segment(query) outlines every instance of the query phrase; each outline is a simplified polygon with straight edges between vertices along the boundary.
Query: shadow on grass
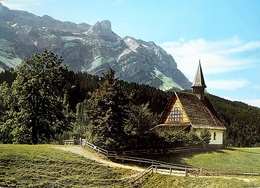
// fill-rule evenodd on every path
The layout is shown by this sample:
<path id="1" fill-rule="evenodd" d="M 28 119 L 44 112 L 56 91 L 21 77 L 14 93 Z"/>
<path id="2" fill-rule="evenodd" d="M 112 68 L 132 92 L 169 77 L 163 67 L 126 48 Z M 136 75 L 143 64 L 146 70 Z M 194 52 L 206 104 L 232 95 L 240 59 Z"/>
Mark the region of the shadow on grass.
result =
<path id="1" fill-rule="evenodd" d="M 237 149 L 233 149 L 240 152 L 249 153 L 253 154 L 260 155 L 260 148 L 258 148 L 258 152 L 252 152 L 252 150 L 248 151 L 244 150 L 247 148 L 235 148 Z M 251 147 L 250 149 L 252 149 Z"/>
<path id="2" fill-rule="evenodd" d="M 229 151 L 234 151 L 245 152 L 249 153 L 260 154 L 259 152 L 256 152 L 246 151 L 241 148 L 242 149 L 236 148 L 209 148 L 205 150 L 190 151 L 179 153 L 158 154 L 145 154 L 136 156 L 134 157 L 140 158 L 153 160 L 166 162 L 167 163 L 178 164 L 187 166 L 191 166 L 183 159 L 187 158 L 190 159 L 199 154 L 212 154 L 216 153 L 223 154 L 229 154 Z M 148 164 L 147 162 L 147 164 L 140 162 L 132 162 L 125 160 L 126 161 L 118 160 L 113 160 L 111 161 L 122 163 L 126 163 L 135 166 L 135 165 L 145 167 L 147 167 L 151 165 L 150 163 Z"/>
<path id="3" fill-rule="evenodd" d="M 209 148 L 205 150 L 196 151 L 192 151 L 180 153 L 159 154 L 153 155 L 146 155 L 138 156 L 138 157 L 155 160 L 171 163 L 176 164 L 178 164 L 190 166 L 190 165 L 183 160 L 183 158 L 191 158 L 196 155 L 201 154 L 208 154 L 217 153 L 221 153 L 225 154 L 226 153 L 225 150 L 234 150 L 236 149 L 228 148 L 220 148 L 222 149 L 216 148 Z"/>

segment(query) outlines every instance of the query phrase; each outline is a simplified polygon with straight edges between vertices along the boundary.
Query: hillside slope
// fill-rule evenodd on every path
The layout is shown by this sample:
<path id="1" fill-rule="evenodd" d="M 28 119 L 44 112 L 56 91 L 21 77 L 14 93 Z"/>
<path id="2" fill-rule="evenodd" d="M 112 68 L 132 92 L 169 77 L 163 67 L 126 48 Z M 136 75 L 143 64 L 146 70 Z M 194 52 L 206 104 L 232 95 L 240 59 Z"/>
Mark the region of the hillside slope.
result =
<path id="1" fill-rule="evenodd" d="M 253 147 L 260 146 L 260 108 L 254 107 L 241 102 L 227 100 L 216 96 L 211 95 L 207 95 L 207 96 L 211 102 L 219 116 L 225 124 L 227 130 L 225 134 L 225 141 L 226 145 L 230 146 L 247 147 Z"/>
<path id="2" fill-rule="evenodd" d="M 53 148 L 53 145 L 0 145 L 0 167 L 1 171 L 0 176 L 0 187 L 19 187 L 23 188 L 30 187 L 74 187 L 78 188 L 83 187 L 121 187 L 121 179 L 132 175 L 138 171 L 136 171 L 120 168 L 110 167 L 84 157 L 80 155 L 76 155 L 72 153 Z"/>

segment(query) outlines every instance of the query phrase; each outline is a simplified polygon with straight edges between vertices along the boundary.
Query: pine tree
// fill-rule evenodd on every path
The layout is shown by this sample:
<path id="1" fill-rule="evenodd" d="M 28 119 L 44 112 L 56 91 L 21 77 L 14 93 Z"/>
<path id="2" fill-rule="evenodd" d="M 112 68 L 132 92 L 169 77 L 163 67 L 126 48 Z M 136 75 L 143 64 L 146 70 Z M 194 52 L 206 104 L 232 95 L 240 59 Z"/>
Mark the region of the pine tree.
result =
<path id="1" fill-rule="evenodd" d="M 211 135 L 209 131 L 206 129 L 205 129 L 201 131 L 200 135 L 202 146 L 205 148 L 208 146 L 211 139 Z"/>
<path id="2" fill-rule="evenodd" d="M 119 84 L 117 79 L 115 79 L 115 72 L 111 69 L 103 76 L 103 82 L 100 88 L 93 92 L 87 102 L 87 109 L 86 111 L 89 122 L 87 129 L 87 137 L 90 141 L 99 146 L 108 149 L 120 149 L 124 146 L 124 142 L 126 138 L 126 134 L 124 133 L 124 129 L 125 121 L 127 118 L 128 111 L 127 106 L 129 102 L 129 98 L 122 90 Z"/>
<path id="3" fill-rule="evenodd" d="M 86 131 L 86 124 L 87 124 L 85 111 L 85 102 L 81 102 L 83 103 L 78 103 L 76 107 L 76 116 L 75 114 L 76 120 L 74 124 L 73 133 L 72 133 L 74 137 L 78 139 L 81 138 L 85 137 Z"/>
<path id="4" fill-rule="evenodd" d="M 148 106 L 149 106 L 149 103 L 145 103 L 147 104 L 135 105 L 130 105 L 130 108 L 129 117 L 126 123 L 125 130 L 125 132 L 129 134 L 130 135 L 139 136 L 150 132 L 151 130 L 156 124 L 157 123 L 155 115 L 152 113 Z"/>

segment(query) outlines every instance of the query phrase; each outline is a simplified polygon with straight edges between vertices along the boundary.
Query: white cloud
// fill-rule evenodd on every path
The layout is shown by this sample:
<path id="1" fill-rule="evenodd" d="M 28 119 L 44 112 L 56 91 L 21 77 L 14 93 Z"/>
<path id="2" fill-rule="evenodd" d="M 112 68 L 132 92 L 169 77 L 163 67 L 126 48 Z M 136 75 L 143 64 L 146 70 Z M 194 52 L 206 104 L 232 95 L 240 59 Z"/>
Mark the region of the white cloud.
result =
<path id="1" fill-rule="evenodd" d="M 244 102 L 252 106 L 254 106 L 260 108 L 260 99 L 247 99 L 242 101 L 244 101 Z"/>
<path id="2" fill-rule="evenodd" d="M 260 102 L 259 95 L 260 85 L 258 85 L 258 72 L 260 65 L 260 41 L 245 41 L 235 36 L 225 40 L 215 41 L 210 41 L 203 39 L 185 40 L 187 39 L 182 38 L 176 41 L 165 42 L 160 46 L 163 48 L 170 54 L 171 54 L 176 61 L 180 70 L 186 75 L 189 80 L 193 81 L 194 76 L 200 59 L 202 64 L 202 67 L 206 81 L 207 88 L 210 93 L 218 93 L 217 95 L 234 100 L 237 99 L 253 106 L 260 107 Z M 242 96 L 247 97 L 247 99 L 238 99 Z"/>
<path id="3" fill-rule="evenodd" d="M 173 56 L 177 63 L 180 70 L 191 80 L 194 76 L 199 59 L 201 59 L 202 67 L 205 74 L 216 74 L 239 70 L 253 66 L 258 62 L 259 64 L 260 60 L 256 56 L 260 48 L 260 41 L 246 42 L 235 36 L 229 39 L 218 41 L 207 41 L 203 39 L 198 39 L 186 41 L 186 40 L 182 38 L 177 41 L 166 42 L 161 45 L 167 52 Z"/>
<path id="4" fill-rule="evenodd" d="M 237 101 L 245 103 L 251 106 L 257 107 L 260 108 L 260 99 L 241 99 L 237 98 L 223 97 L 224 98 L 228 100 L 235 101 Z"/>
<path id="5" fill-rule="evenodd" d="M 230 90 L 228 91 L 234 90 L 245 87 L 249 82 L 247 80 L 239 79 L 232 79 L 230 80 L 207 80 L 207 84 L 208 88 L 215 89 L 226 90 Z"/>
<path id="6" fill-rule="evenodd" d="M 43 0 L 0 0 L 1 3 L 5 6 L 11 9 L 16 10 L 28 10 L 28 9 L 32 4 L 35 5 L 36 3 L 36 5 L 41 1 Z"/>

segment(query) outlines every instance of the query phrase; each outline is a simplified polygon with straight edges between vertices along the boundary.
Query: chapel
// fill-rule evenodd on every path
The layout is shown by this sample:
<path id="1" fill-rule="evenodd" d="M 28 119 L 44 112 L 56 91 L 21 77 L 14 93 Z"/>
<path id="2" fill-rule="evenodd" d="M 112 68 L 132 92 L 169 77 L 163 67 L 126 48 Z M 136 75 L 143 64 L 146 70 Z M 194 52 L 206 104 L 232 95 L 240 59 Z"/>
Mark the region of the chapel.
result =
<path id="1" fill-rule="evenodd" d="M 175 92 L 169 101 L 160 119 L 158 124 L 155 128 L 156 131 L 173 131 L 177 132 L 182 131 L 193 131 L 199 136 L 202 130 L 207 129 L 211 135 L 211 139 L 209 145 L 212 147 L 223 147 L 223 136 L 226 129 L 222 122 L 220 120 L 216 112 L 211 104 L 209 100 L 205 95 L 205 90 L 206 86 L 201 65 L 200 61 L 199 63 L 192 87 L 193 93 L 179 92 Z"/>

